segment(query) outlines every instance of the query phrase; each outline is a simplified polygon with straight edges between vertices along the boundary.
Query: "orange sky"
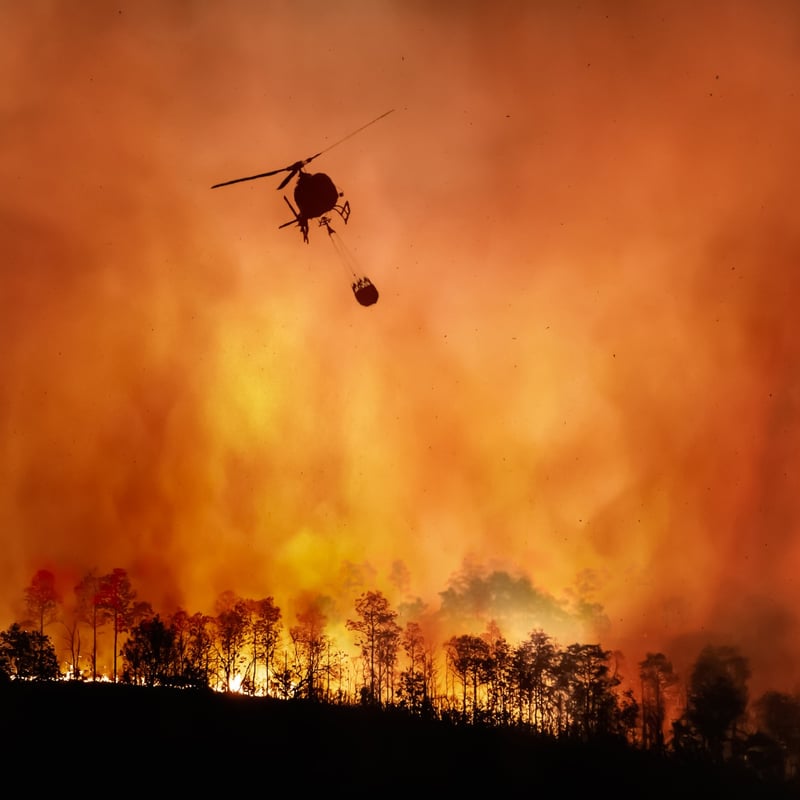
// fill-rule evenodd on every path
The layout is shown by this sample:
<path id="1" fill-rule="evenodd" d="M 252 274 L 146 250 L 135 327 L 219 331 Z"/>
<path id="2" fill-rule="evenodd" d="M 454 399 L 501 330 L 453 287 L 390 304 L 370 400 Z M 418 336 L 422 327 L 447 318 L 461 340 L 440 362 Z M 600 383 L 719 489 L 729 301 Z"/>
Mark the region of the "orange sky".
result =
<path id="1" fill-rule="evenodd" d="M 622 650 L 632 662 L 660 648 L 680 664 L 710 641 L 739 645 L 764 685 L 799 689 L 800 395 L 798 176 L 800 165 L 800 9 L 796 2 L 338 2 L 0 2 L 0 229 L 3 252 L 0 270 L 0 624 L 6 626 L 35 570 L 47 566 L 70 582 L 90 569 L 127 568 L 140 595 L 159 607 L 210 611 L 219 592 L 276 597 L 290 620 L 293 598 L 317 591 L 339 600 L 344 618 L 358 592 L 379 587 L 396 602 L 419 598 L 433 607 L 459 571 L 503 570 L 566 602 L 578 594 L 601 604 L 609 624 L 600 631 L 563 632 Z M 327 235 L 313 224 L 307 246 L 289 220 L 276 177 L 211 191 L 213 183 L 281 167 L 322 150 L 390 108 L 394 113 L 318 158 L 308 169 L 329 173 L 352 205 L 350 223 L 333 225 L 381 294 L 376 306 L 359 307 Z"/>

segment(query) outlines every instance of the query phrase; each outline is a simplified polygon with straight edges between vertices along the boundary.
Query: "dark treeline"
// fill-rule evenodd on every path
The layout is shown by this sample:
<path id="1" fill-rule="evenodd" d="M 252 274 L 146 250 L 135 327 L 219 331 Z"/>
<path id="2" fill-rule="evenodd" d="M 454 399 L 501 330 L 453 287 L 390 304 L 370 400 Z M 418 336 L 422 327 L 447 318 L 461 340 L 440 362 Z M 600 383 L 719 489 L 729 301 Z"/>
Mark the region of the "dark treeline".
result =
<path id="1" fill-rule="evenodd" d="M 420 717 L 398 707 L 358 706 L 246 696 L 236 693 L 135 686 L 89 681 L 15 681 L 0 684 L 0 705 L 4 735 L 0 748 L 6 788 L 16 796 L 26 791 L 73 797 L 105 790 L 121 797 L 198 797 L 235 795 L 247 789 L 262 794 L 287 793 L 300 796 L 425 797 L 435 791 L 445 797 L 608 797 L 680 800 L 687 798 L 786 800 L 797 797 L 796 786 L 763 779 L 738 765 L 683 760 L 606 739 L 586 742 L 535 735 L 517 728 L 458 724 L 451 721 Z"/>
<path id="2" fill-rule="evenodd" d="M 278 708 L 318 708 L 312 713 L 379 715 L 381 725 L 391 724 L 398 743 L 409 721 L 466 736 L 503 736 L 505 774 L 513 769 L 505 760 L 524 741 L 536 741 L 539 753 L 550 742 L 596 754 L 612 749 L 631 758 L 657 758 L 677 769 L 736 770 L 736 785 L 799 789 L 797 766 L 800 759 L 800 698 L 772 690 L 752 702 L 748 693 L 749 664 L 735 647 L 706 646 L 699 654 L 687 679 L 682 680 L 663 653 L 650 653 L 638 666 L 638 693 L 624 686 L 610 653 L 598 644 L 575 643 L 563 646 L 539 628 L 521 642 L 509 642 L 494 623 L 479 635 L 464 633 L 440 642 L 428 642 L 421 622 L 409 619 L 401 626 L 398 613 L 380 591 L 367 591 L 355 599 L 352 616 L 344 622 L 356 654 L 340 649 L 328 632 L 330 623 L 321 604 L 311 604 L 287 627 L 273 598 L 247 599 L 228 591 L 218 598 L 214 615 L 178 611 L 163 617 L 136 596 L 126 570 L 116 569 L 106 575 L 88 574 L 75 587 L 71 604 L 59 597 L 52 572 L 39 570 L 23 593 L 25 617 L 0 633 L 0 680 L 6 687 L 100 685 L 106 681 L 127 692 L 150 688 L 149 697 L 175 697 L 175 690 L 204 704 L 223 702 L 208 697 L 248 698 L 274 717 Z M 98 643 L 102 636 L 110 645 L 111 657 L 107 670 L 98 667 Z M 408 756 L 406 744 L 380 754 L 388 765 Z M 63 634 L 61 659 L 47 628 L 58 624 Z M 75 707 L 66 712 L 84 718 L 90 709 Z M 414 734 L 418 741 L 428 728 L 417 727 Z M 348 726 L 360 724 L 347 715 Z"/>

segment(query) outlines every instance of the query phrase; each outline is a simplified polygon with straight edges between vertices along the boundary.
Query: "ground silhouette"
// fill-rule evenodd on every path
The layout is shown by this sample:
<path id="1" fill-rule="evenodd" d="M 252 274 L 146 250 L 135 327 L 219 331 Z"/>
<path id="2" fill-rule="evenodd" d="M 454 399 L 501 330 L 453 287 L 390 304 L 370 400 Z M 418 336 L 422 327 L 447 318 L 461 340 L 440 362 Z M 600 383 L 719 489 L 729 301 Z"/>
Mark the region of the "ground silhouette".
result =
<path id="1" fill-rule="evenodd" d="M 256 698 L 202 691 L 73 682 L 28 683 L 16 681 L 0 685 L 3 738 L 0 760 L 8 789 L 15 774 L 34 787 L 73 794 L 82 786 L 94 792 L 117 786 L 130 798 L 173 790 L 184 796 L 193 792 L 236 791 L 252 786 L 268 796 L 283 786 L 290 791 L 347 791 L 352 796 L 399 796 L 406 792 L 440 790 L 501 798 L 523 792 L 540 797 L 581 791 L 585 797 L 613 795 L 629 798 L 764 798 L 782 800 L 798 796 L 784 786 L 771 786 L 729 765 L 716 770 L 707 765 L 678 763 L 620 744 L 553 741 L 510 730 L 460 725 L 412 717 L 399 710 Z"/>

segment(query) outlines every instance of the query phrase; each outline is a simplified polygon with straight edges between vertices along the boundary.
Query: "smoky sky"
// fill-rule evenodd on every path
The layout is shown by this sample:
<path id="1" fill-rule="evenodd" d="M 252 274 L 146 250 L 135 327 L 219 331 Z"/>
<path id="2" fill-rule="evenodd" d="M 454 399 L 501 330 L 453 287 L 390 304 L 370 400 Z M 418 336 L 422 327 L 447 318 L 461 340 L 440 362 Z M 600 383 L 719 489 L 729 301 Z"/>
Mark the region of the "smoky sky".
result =
<path id="1" fill-rule="evenodd" d="M 0 529 L 3 540 L 2 597 L 7 620 L 35 570 L 50 567 L 68 590 L 86 570 L 124 567 L 154 606 L 209 610 L 220 592 L 276 596 L 286 609 L 307 593 L 329 596 L 345 616 L 357 592 L 379 587 L 396 601 L 436 608 L 466 574 L 502 576 L 572 614 L 578 601 L 603 610 L 580 631 L 635 659 L 659 649 L 685 660 L 708 641 L 740 645 L 766 683 L 794 689 L 798 648 L 798 325 L 798 10 L 795 3 L 368 3 L 54 2 L 0 3 L 0 145 L 2 268 L 0 275 Z M 336 230 L 381 296 L 375 307 L 359 307 L 337 254 L 314 224 L 306 245 L 295 228 L 278 230 L 289 213 L 273 178 L 211 191 L 213 183 L 284 166 L 319 152 L 390 108 L 394 113 L 313 161 L 349 199 L 353 216 Z"/>

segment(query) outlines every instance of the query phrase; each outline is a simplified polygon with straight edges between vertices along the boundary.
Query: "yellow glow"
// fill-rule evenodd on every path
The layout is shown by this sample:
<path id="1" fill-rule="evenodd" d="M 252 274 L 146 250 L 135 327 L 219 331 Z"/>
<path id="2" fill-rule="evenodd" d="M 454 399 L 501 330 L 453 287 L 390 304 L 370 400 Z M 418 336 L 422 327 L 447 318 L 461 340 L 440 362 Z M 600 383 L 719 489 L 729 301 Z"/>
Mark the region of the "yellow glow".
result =
<path id="1" fill-rule="evenodd" d="M 319 593 L 343 619 L 361 590 L 380 589 L 395 603 L 421 601 L 432 616 L 452 578 L 466 568 L 506 570 L 567 605 L 582 584 L 607 615 L 602 643 L 635 659 L 654 649 L 682 658 L 705 636 L 739 644 L 765 682 L 791 689 L 799 678 L 796 565 L 800 552 L 798 285 L 797 192 L 796 5 L 788 2 L 730 10 L 702 1 L 687 12 L 666 3 L 630 4 L 607 13 L 593 5 L 516 3 L 513 26 L 489 4 L 470 3 L 458 17 L 431 4 L 377 4 L 367 12 L 299 3 L 278 8 L 247 0 L 232 14 L 203 3 L 177 13 L 159 5 L 111 15 L 99 2 L 3 10 L 1 177 L 6 190 L 0 213 L 4 268 L 0 274 L 0 538 L 0 624 L 18 617 L 21 592 L 37 568 L 50 564 L 67 593 L 89 569 L 127 568 L 140 596 L 158 608 L 210 612 L 220 591 L 275 597 L 291 624 L 299 595 Z M 375 307 L 360 307 L 325 232 L 312 225 L 308 244 L 290 227 L 279 176 L 210 191 L 215 181 L 279 167 L 325 150 L 310 168 L 330 174 L 353 208 L 337 232 L 381 294 Z M 339 147 L 326 147 L 389 107 L 397 111 Z"/>

